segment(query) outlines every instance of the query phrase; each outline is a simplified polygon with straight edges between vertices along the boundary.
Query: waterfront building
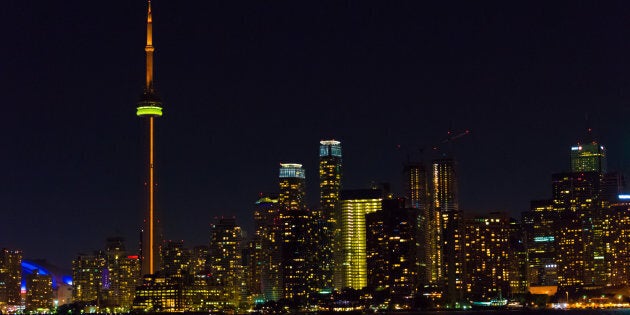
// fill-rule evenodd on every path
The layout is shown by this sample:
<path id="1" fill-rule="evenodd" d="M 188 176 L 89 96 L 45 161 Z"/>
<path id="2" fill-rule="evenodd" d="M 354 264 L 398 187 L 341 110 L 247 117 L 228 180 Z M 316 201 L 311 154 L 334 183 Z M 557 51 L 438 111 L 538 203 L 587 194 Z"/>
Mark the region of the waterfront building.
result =
<path id="1" fill-rule="evenodd" d="M 79 254 L 77 258 L 73 260 L 72 265 L 73 277 L 73 301 L 78 302 L 85 302 L 90 303 L 93 305 L 100 305 L 101 291 L 103 287 L 103 275 L 106 263 L 103 253 L 95 252 L 93 255 Z"/>
<path id="2" fill-rule="evenodd" d="M 254 240 L 255 244 L 254 253 L 259 256 L 260 264 L 257 264 L 252 272 L 253 276 L 260 275 L 260 289 L 262 296 L 262 301 L 276 301 L 282 297 L 281 249 L 280 227 L 281 227 L 279 220 L 280 207 L 278 203 L 278 194 L 261 194 L 255 204 L 254 212 L 255 232 Z M 257 292 L 254 287 L 252 292 Z"/>
<path id="3" fill-rule="evenodd" d="M 465 220 L 465 236 L 466 296 L 475 301 L 484 301 L 494 299 L 500 296 L 507 296 L 511 293 L 510 286 L 511 253 L 510 242 L 510 220 L 505 213 L 492 213 L 487 216 L 481 216 Z"/>
<path id="4" fill-rule="evenodd" d="M 342 178 L 342 151 L 340 141 L 332 140 L 320 140 L 319 162 L 320 209 L 314 215 L 314 219 L 318 226 L 318 245 L 317 258 L 319 269 L 317 272 L 319 279 L 319 287 L 328 291 L 334 287 L 341 288 L 334 285 L 335 271 L 340 269 L 334 267 L 341 262 L 341 255 L 339 255 L 340 231 L 338 224 L 339 220 L 339 195 L 342 186 L 341 182 Z M 336 278 L 341 277 L 337 272 Z"/>
<path id="5" fill-rule="evenodd" d="M 217 301 L 216 301 L 222 310 L 233 309 L 237 309 L 241 301 L 242 283 L 243 276 L 242 257 L 242 249 L 241 244 L 243 239 L 242 230 L 236 223 L 235 218 L 220 218 L 211 227 L 209 251 L 209 265 L 212 276 L 212 285 L 220 286 L 222 289 Z"/>
<path id="6" fill-rule="evenodd" d="M 366 227 L 366 246 L 367 286 L 371 289 L 377 291 L 386 290 L 390 295 L 390 307 L 397 309 L 408 309 L 420 283 L 419 278 L 421 255 L 421 248 L 423 233 L 418 224 L 418 209 L 405 207 L 405 202 L 403 198 L 382 200 L 382 210 L 375 211 L 365 215 Z"/>
<path id="7" fill-rule="evenodd" d="M 124 239 L 120 237 L 112 237 L 107 239 L 106 247 L 104 255 L 105 263 L 102 275 L 102 282 L 103 286 L 101 294 L 102 301 L 100 306 L 109 308 L 113 311 L 121 312 L 125 312 L 131 309 L 135 295 L 135 289 L 140 283 L 140 263 L 138 255 L 128 255 L 124 243 Z"/>
<path id="8" fill-rule="evenodd" d="M 439 277 L 439 265 L 437 259 L 438 255 L 437 236 L 438 231 L 436 218 L 438 217 L 431 205 L 431 196 L 427 170 L 423 162 L 409 162 L 405 164 L 403 171 L 405 194 L 407 207 L 418 209 L 418 216 L 416 220 L 419 227 L 423 234 L 420 238 L 422 242 L 420 246 L 422 251 L 418 261 L 420 268 L 418 276 L 420 285 L 437 285 Z"/>
<path id="9" fill-rule="evenodd" d="M 22 260 L 22 252 L 19 250 L 12 250 L 4 248 L 0 252 L 0 311 L 6 311 L 10 309 L 14 309 L 22 304 L 21 297 L 22 267 L 21 268 Z"/>
<path id="10" fill-rule="evenodd" d="M 47 313 L 51 311 L 53 307 L 53 299 L 52 276 L 49 274 L 41 274 L 37 271 L 36 271 L 26 276 L 26 290 L 27 288 L 25 310 L 26 312 L 41 313 Z"/>
<path id="11" fill-rule="evenodd" d="M 365 215 L 378 211 L 382 209 L 383 191 L 374 189 L 363 189 L 361 190 L 342 190 L 340 194 L 340 207 L 341 211 L 340 216 L 341 244 L 342 263 L 339 267 L 341 270 L 341 288 L 350 288 L 359 290 L 367 286 L 366 226 Z"/>
<path id="12" fill-rule="evenodd" d="M 527 279 L 530 286 L 556 286 L 558 283 L 558 269 L 556 253 L 556 229 L 559 223 L 559 213 L 554 207 L 553 200 L 536 200 L 531 202 L 530 211 L 522 213 L 522 221 L 525 237 L 524 237 L 527 249 Z"/>
<path id="13" fill-rule="evenodd" d="M 282 209 L 279 214 L 279 227 L 281 246 L 281 256 L 280 263 L 282 279 L 281 280 L 283 291 L 283 298 L 291 300 L 298 305 L 306 305 L 307 301 L 317 293 L 319 286 L 319 282 L 315 273 L 317 269 L 316 242 L 312 213 L 306 210 L 298 210 Z"/>
<path id="14" fill-rule="evenodd" d="M 445 297 L 448 304 L 455 307 L 463 301 L 463 295 L 464 285 L 463 281 L 464 271 L 464 258 L 462 214 L 459 210 L 458 197 L 458 191 L 455 160 L 451 158 L 433 159 L 431 170 L 431 192 L 433 215 L 436 217 L 432 218 L 437 228 L 435 234 L 437 243 L 435 262 L 440 268 L 438 275 L 444 288 Z"/>
<path id="15" fill-rule="evenodd" d="M 163 275 L 169 279 L 180 278 L 184 278 L 190 276 L 190 266 L 191 252 L 184 247 L 184 240 L 170 240 L 165 242 L 162 249 Z"/>

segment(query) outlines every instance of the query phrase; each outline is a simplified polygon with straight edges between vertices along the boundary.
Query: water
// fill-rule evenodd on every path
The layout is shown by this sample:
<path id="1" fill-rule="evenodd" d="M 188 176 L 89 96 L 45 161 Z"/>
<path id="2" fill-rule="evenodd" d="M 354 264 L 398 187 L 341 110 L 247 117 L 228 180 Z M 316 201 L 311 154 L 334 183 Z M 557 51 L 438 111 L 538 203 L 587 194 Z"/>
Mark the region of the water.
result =
<path id="1" fill-rule="evenodd" d="M 595 309 L 573 310 L 562 310 L 544 309 L 542 310 L 481 310 L 459 311 L 432 311 L 400 313 L 391 313 L 401 315 L 405 314 L 412 315 L 473 315 L 478 314 L 501 315 L 518 315 L 522 314 L 543 315 L 587 315 L 591 314 L 604 315 L 630 315 L 630 309 Z"/>

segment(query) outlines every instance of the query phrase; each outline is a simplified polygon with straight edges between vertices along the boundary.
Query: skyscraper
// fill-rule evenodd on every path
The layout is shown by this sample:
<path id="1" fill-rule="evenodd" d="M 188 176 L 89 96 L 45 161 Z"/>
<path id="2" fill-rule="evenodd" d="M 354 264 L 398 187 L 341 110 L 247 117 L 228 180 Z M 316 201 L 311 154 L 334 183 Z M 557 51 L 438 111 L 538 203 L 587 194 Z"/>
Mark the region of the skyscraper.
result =
<path id="1" fill-rule="evenodd" d="M 405 202 L 403 198 L 397 199 L 383 200 L 383 209 L 365 215 L 366 225 L 367 271 L 369 288 L 378 291 L 387 290 L 391 298 L 390 306 L 396 309 L 409 308 L 413 297 L 419 284 L 418 274 L 419 270 L 420 253 L 419 238 L 423 236 L 417 223 L 417 209 L 405 207 Z"/>
<path id="2" fill-rule="evenodd" d="M 510 263 L 511 255 L 509 238 L 510 234 L 509 218 L 505 214 L 499 213 L 491 213 L 490 215 L 466 220 L 465 229 L 466 265 L 466 287 L 467 296 L 475 300 L 489 300 L 500 296 L 507 296 L 510 292 Z"/>
<path id="3" fill-rule="evenodd" d="M 338 224 L 339 216 L 339 194 L 341 189 L 342 169 L 342 159 L 341 142 L 334 140 L 320 140 L 319 163 L 320 195 L 320 209 L 318 212 L 319 216 L 314 218 L 317 222 L 319 226 L 318 233 L 318 249 L 317 258 L 320 269 L 317 273 L 320 278 L 320 282 L 319 286 L 322 288 L 333 288 L 333 278 L 336 268 L 341 259 L 339 252 L 339 228 Z"/>
<path id="4" fill-rule="evenodd" d="M 13 306 L 21 305 L 21 295 L 22 267 L 21 268 L 22 258 L 22 252 L 18 250 L 11 250 L 4 248 L 0 251 L 0 307 Z"/>
<path id="5" fill-rule="evenodd" d="M 138 104 L 136 115 L 147 120 L 149 137 L 148 176 L 147 187 L 148 185 L 148 207 L 145 220 L 145 226 L 143 230 L 142 249 L 142 274 L 152 274 L 156 272 L 160 265 L 159 258 L 159 242 L 156 241 L 156 224 L 157 220 L 155 216 L 154 207 L 155 174 L 154 173 L 154 119 L 162 116 L 162 103 L 155 90 L 153 78 L 153 55 L 154 49 L 152 37 L 152 23 L 151 0 L 148 0 L 146 44 L 145 48 L 146 58 L 146 75 L 145 88 Z"/>
<path id="6" fill-rule="evenodd" d="M 340 250 L 342 257 L 342 262 L 338 269 L 341 269 L 341 277 L 335 279 L 336 287 L 343 288 L 347 287 L 360 290 L 367 285 L 366 226 L 365 215 L 382 209 L 383 191 L 374 189 L 363 190 L 343 190 L 340 194 L 340 213 L 341 246 Z"/>
<path id="7" fill-rule="evenodd" d="M 464 268 L 463 263 L 464 259 L 463 244 L 463 232 L 461 224 L 462 215 L 459 210 L 458 199 L 457 179 L 456 175 L 455 162 L 452 158 L 442 158 L 433 161 L 431 170 L 432 174 L 432 213 L 436 228 L 435 233 L 438 247 L 435 251 L 436 255 L 435 260 L 431 263 L 435 263 L 440 267 L 438 271 L 438 279 L 445 280 L 445 291 L 448 303 L 454 306 L 458 302 L 462 300 L 463 296 L 463 276 Z"/>
<path id="8" fill-rule="evenodd" d="M 436 284 L 438 280 L 438 271 L 439 267 L 436 260 L 437 255 L 437 216 L 434 210 L 431 206 L 431 196 L 427 171 L 424 163 L 420 162 L 407 162 L 404 167 L 403 172 L 406 203 L 407 207 L 413 208 L 417 209 L 417 218 L 415 221 L 418 225 L 418 229 L 422 234 L 420 238 L 422 251 L 419 253 L 418 262 L 420 267 L 418 276 L 420 284 L 424 285 L 429 284 Z"/>
<path id="9" fill-rule="evenodd" d="M 242 233 L 241 229 L 236 223 L 235 218 L 222 218 L 212 225 L 211 232 L 209 250 L 209 265 L 216 284 L 221 287 L 222 291 L 219 296 L 219 304 L 223 310 L 229 305 L 235 309 L 238 308 L 241 297 L 241 286 L 243 274 L 242 261 L 242 250 L 241 246 L 242 238 Z"/>
<path id="10" fill-rule="evenodd" d="M 255 235 L 255 242 L 260 248 L 260 267 L 260 289 L 265 301 L 281 299 L 282 295 L 281 260 L 281 246 L 279 216 L 280 209 L 278 203 L 278 194 L 262 194 L 255 204 L 254 217 L 256 230 Z"/>
<path id="11" fill-rule="evenodd" d="M 595 141 L 589 143 L 579 144 L 571 147 L 571 172 L 606 172 L 606 157 L 604 147 Z"/>
<path id="12" fill-rule="evenodd" d="M 281 167 L 279 171 L 280 190 L 279 201 L 280 206 L 290 210 L 302 210 L 306 208 L 305 203 L 305 172 L 301 164 L 291 163 L 280 163 Z"/>

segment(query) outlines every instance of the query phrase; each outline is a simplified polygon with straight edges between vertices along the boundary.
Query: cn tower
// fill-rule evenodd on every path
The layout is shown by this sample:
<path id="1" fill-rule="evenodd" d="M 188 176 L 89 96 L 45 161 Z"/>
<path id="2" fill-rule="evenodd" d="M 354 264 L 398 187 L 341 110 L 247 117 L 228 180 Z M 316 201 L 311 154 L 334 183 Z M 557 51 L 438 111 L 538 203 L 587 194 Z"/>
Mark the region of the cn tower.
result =
<path id="1" fill-rule="evenodd" d="M 142 261 L 142 274 L 154 274 L 159 266 L 159 245 L 156 241 L 156 224 L 157 220 L 154 211 L 155 188 L 154 163 L 154 119 L 162 116 L 162 103 L 155 90 L 153 79 L 153 53 L 155 49 L 152 44 L 152 22 L 151 1 L 148 0 L 147 26 L 146 43 L 145 49 L 146 55 L 146 82 L 144 90 L 138 105 L 136 114 L 148 122 L 149 140 L 148 179 L 148 207 L 142 237 L 142 253 L 141 257 Z"/>

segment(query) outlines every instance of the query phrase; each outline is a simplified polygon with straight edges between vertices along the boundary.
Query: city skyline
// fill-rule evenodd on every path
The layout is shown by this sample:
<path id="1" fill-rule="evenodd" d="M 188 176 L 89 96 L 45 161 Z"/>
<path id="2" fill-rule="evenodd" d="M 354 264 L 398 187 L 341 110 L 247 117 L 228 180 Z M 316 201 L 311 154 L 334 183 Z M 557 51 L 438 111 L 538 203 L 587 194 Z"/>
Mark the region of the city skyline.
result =
<path id="1" fill-rule="evenodd" d="M 549 198 L 551 174 L 570 169 L 569 152 L 591 126 L 607 151 L 608 169 L 627 173 L 630 150 L 624 142 L 630 136 L 623 123 L 630 99 L 623 91 L 630 82 L 625 57 L 630 55 L 623 29 L 628 6 L 594 8 L 609 15 L 605 19 L 595 14 L 581 20 L 594 7 L 573 7 L 559 15 L 560 7 L 547 7 L 549 16 L 531 8 L 515 13 L 515 7 L 471 8 L 464 4 L 452 10 L 415 4 L 386 6 L 305 4 L 211 4 L 200 2 L 186 7 L 165 1 L 154 1 L 156 40 L 160 42 L 156 60 L 157 85 L 169 107 L 169 117 L 161 123 L 157 146 L 160 169 L 159 195 L 166 239 L 184 239 L 188 245 L 207 244 L 213 217 L 233 217 L 252 234 L 252 212 L 259 192 L 277 192 L 277 168 L 281 162 L 303 163 L 306 173 L 306 198 L 309 208 L 317 207 L 317 147 L 320 140 L 337 138 L 344 146 L 344 189 L 366 189 L 371 181 L 388 182 L 401 195 L 404 154 L 396 150 L 396 145 L 429 147 L 447 138 L 446 131 L 472 130 L 469 136 L 452 143 L 459 164 L 460 210 L 470 214 L 503 209 L 518 218 L 532 200 Z M 1 137 L 9 150 L 2 159 L 8 183 L 0 195 L 7 203 L 0 236 L 5 247 L 22 249 L 26 258 L 45 258 L 66 266 L 77 253 L 101 247 L 106 237 L 119 234 L 127 238 L 127 247 L 132 250 L 142 222 L 144 162 L 142 126 L 132 114 L 142 80 L 143 0 L 107 6 L 73 1 L 61 4 L 11 4 L 4 31 L 15 49 L 2 52 L 7 75 L 3 80 L 9 108 Z M 525 28 L 520 24 L 535 17 L 542 23 Z M 45 47 L 46 55 L 32 54 Z M 505 37 L 505 25 L 513 37 Z"/>

